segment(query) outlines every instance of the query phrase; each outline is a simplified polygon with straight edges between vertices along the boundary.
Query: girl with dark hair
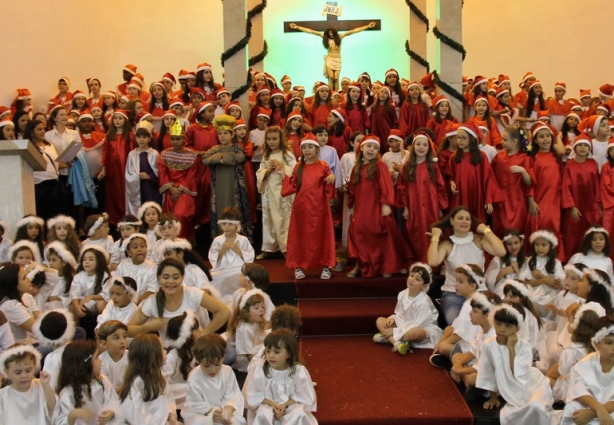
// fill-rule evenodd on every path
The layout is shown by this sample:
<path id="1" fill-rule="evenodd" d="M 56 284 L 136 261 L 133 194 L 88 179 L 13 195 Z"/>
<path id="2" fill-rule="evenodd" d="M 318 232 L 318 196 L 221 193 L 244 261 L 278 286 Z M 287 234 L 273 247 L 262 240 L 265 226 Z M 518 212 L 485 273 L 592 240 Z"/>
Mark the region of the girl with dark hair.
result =
<path id="1" fill-rule="evenodd" d="M 373 135 L 381 139 L 380 140 L 385 141 L 380 148 L 380 153 L 383 154 L 389 151 L 387 141 L 391 129 L 396 129 L 398 126 L 398 118 L 395 110 L 395 106 L 391 96 L 392 93 L 389 87 L 383 86 L 380 91 L 376 102 L 372 105 L 370 119 L 371 128 L 370 130 Z"/>
<path id="2" fill-rule="evenodd" d="M 580 263 L 587 265 L 589 268 L 602 270 L 611 276 L 614 275 L 612 259 L 610 259 L 611 251 L 611 244 L 608 231 L 604 228 L 598 225 L 592 225 L 585 233 L 581 244 L 580 251 L 573 255 L 568 262 L 569 264 Z"/>
<path id="3" fill-rule="evenodd" d="M 485 277 L 488 288 L 499 296 L 503 298 L 503 284 L 506 279 L 517 279 L 527 260 L 524 250 L 524 235 L 515 229 L 507 229 L 503 234 L 502 241 L 506 250 L 506 254 L 501 257 L 494 257 L 491 261 L 485 273 Z"/>
<path id="4" fill-rule="evenodd" d="M 401 107 L 399 119 L 399 129 L 405 138 L 413 134 L 418 128 L 425 127 L 430 118 L 430 110 L 429 105 L 422 100 L 422 93 L 419 84 L 416 82 L 410 82 L 407 87 L 407 96 L 406 100 Z"/>
<path id="5" fill-rule="evenodd" d="M 528 95 L 526 101 L 522 103 L 521 118 L 518 120 L 526 122 L 526 129 L 530 131 L 537 121 L 537 115 L 538 111 L 547 111 L 547 106 L 544 97 L 542 85 L 539 81 L 535 80 L 529 84 Z"/>
<path id="6" fill-rule="evenodd" d="M 29 309 L 23 304 L 22 295 L 29 292 L 32 286 L 30 279 L 27 277 L 26 270 L 18 265 L 13 263 L 0 263 L 0 310 L 4 315 L 9 323 L 12 334 L 15 342 L 20 342 L 28 339 L 35 321 Z"/>

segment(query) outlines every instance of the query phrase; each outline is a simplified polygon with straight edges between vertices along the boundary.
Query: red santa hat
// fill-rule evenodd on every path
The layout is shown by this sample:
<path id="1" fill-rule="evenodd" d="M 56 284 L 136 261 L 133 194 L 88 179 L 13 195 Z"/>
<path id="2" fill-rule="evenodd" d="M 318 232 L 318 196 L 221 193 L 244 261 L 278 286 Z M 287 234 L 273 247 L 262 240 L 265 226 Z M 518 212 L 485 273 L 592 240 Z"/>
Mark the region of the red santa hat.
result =
<path id="1" fill-rule="evenodd" d="M 446 138 L 448 137 L 455 136 L 460 125 L 459 123 L 455 123 L 451 122 L 447 124 L 445 128 L 446 134 Z"/>
<path id="2" fill-rule="evenodd" d="M 528 88 L 529 88 L 530 91 L 533 87 L 534 87 L 538 85 L 541 86 L 541 82 L 537 80 L 534 81 L 530 84 Z"/>
<path id="3" fill-rule="evenodd" d="M 234 127 L 235 131 L 238 128 L 242 128 L 240 127 L 247 128 L 246 123 L 242 118 L 238 118 L 240 119 L 236 120 Z"/>
<path id="4" fill-rule="evenodd" d="M 212 106 L 213 106 L 213 103 L 209 102 L 200 102 L 197 109 L 197 114 L 199 114 L 203 112 L 207 107 Z"/>
<path id="5" fill-rule="evenodd" d="M 141 87 L 144 83 L 144 77 L 141 73 L 137 73 L 131 78 L 134 80 L 135 80 L 141 84 Z"/>
<path id="6" fill-rule="evenodd" d="M 184 106 L 184 105 L 183 101 L 179 98 L 172 98 L 169 103 L 169 108 L 171 108 L 174 106 L 179 105 Z"/>
<path id="7" fill-rule="evenodd" d="M 258 110 L 257 117 L 265 117 L 270 120 L 271 114 L 272 114 L 272 110 L 269 108 L 262 107 L 258 107 Z"/>
<path id="8" fill-rule="evenodd" d="M 177 114 L 175 110 L 170 109 L 170 110 L 165 111 L 163 117 L 164 119 L 167 116 L 172 116 L 174 118 L 178 117 L 177 116 Z"/>
<path id="9" fill-rule="evenodd" d="M 415 86 L 416 87 L 420 88 L 419 83 L 415 81 L 411 81 L 413 82 L 408 82 L 407 86 L 406 91 L 409 91 L 410 88 Z"/>
<path id="10" fill-rule="evenodd" d="M 537 113 L 537 119 L 540 121 L 550 121 L 550 114 L 548 110 L 538 110 Z"/>
<path id="11" fill-rule="evenodd" d="M 614 86 L 613 86 L 609 84 L 605 84 L 601 86 L 600 86 L 598 91 L 601 96 L 607 97 L 609 98 L 610 96 L 611 98 L 614 93 Z"/>
<path id="12" fill-rule="evenodd" d="M 478 95 L 475 100 L 474 102 L 474 106 L 476 106 L 479 101 L 482 101 L 486 103 L 488 107 L 488 99 L 483 95 Z"/>
<path id="13" fill-rule="evenodd" d="M 449 102 L 448 98 L 444 95 L 439 95 L 432 100 L 432 108 L 435 109 L 437 108 L 438 104 L 444 101 L 445 101 Z"/>
<path id="14" fill-rule="evenodd" d="M 220 87 L 216 92 L 216 97 L 219 97 L 221 94 L 226 93 L 229 95 L 231 95 L 231 92 L 227 89 L 224 87 Z"/>
<path id="15" fill-rule="evenodd" d="M 11 112 L 12 111 L 8 108 L 4 106 L 0 105 L 0 119 L 6 118 L 10 116 Z"/>
<path id="16" fill-rule="evenodd" d="M 526 83 L 528 79 L 535 78 L 536 78 L 533 73 L 529 71 L 530 72 L 525 73 L 521 81 L 521 83 L 519 83 L 519 87 L 522 88 L 524 88 L 525 84 Z"/>
<path id="17" fill-rule="evenodd" d="M 463 87 L 468 85 L 469 84 L 469 80 L 467 76 L 463 75 L 462 78 L 462 85 Z"/>
<path id="18" fill-rule="evenodd" d="M 588 118 L 586 130 L 588 131 L 592 131 L 593 136 L 596 135 L 601 123 L 603 119 L 606 119 L 606 117 L 601 115 L 593 115 Z"/>
<path id="19" fill-rule="evenodd" d="M 278 88 L 274 88 L 271 92 L 271 98 L 276 97 L 274 96 L 279 96 L 284 97 L 284 95 L 282 91 Z"/>
<path id="20" fill-rule="evenodd" d="M 201 63 L 197 65 L 197 72 L 203 71 L 206 70 L 211 70 L 212 68 L 210 64 L 206 63 Z"/>
<path id="21" fill-rule="evenodd" d="M 32 96 L 30 92 L 27 88 L 19 88 L 15 91 L 17 91 L 16 100 L 28 100 L 32 98 Z"/>
<path id="22" fill-rule="evenodd" d="M 151 84 L 149 90 L 151 92 L 154 86 L 159 86 L 163 91 L 164 93 L 165 89 L 164 86 L 161 81 L 156 81 Z"/>
<path id="23" fill-rule="evenodd" d="M 385 72 L 385 78 L 386 78 L 390 75 L 395 75 L 398 79 L 399 75 L 398 72 L 393 68 L 391 68 Z"/>
<path id="24" fill-rule="evenodd" d="M 133 75 L 135 75 L 137 71 L 137 67 L 136 66 L 132 64 L 127 64 L 123 69 L 123 71 L 125 71 Z"/>
<path id="25" fill-rule="evenodd" d="M 381 145 L 380 139 L 376 136 L 371 134 L 366 136 L 365 136 L 361 141 L 359 148 L 360 149 L 366 143 L 375 143 L 378 147 L 378 149 Z"/>
<path id="26" fill-rule="evenodd" d="M 510 93 L 510 90 L 502 87 L 501 87 L 497 89 L 496 93 L 496 97 L 498 98 L 506 93 Z"/>
<path id="27" fill-rule="evenodd" d="M 592 152 L 592 141 L 590 137 L 586 133 L 582 133 L 574 138 L 572 149 L 576 149 L 574 148 L 579 144 L 587 144 Z"/>
<path id="28" fill-rule="evenodd" d="M 127 88 L 133 87 L 139 89 L 137 90 L 142 90 L 142 83 L 138 80 L 134 78 L 132 78 L 129 82 L 127 86 Z"/>
<path id="29" fill-rule="evenodd" d="M 83 92 L 79 90 L 75 90 L 73 94 L 73 99 L 78 97 L 87 98 L 87 96 Z"/>
<path id="30" fill-rule="evenodd" d="M 338 108 L 336 109 L 332 109 L 331 112 L 340 119 L 342 123 L 345 123 L 346 119 L 347 119 L 347 115 L 345 111 L 345 110 Z"/>
<path id="31" fill-rule="evenodd" d="M 610 111 L 610 108 L 608 104 L 604 103 L 597 106 L 596 110 L 601 110 L 599 111 L 605 112 L 606 116 L 609 115 Z"/>
<path id="32" fill-rule="evenodd" d="M 113 111 L 113 116 L 117 114 L 121 115 L 127 120 L 129 120 L 129 116 L 130 112 L 127 110 L 119 109 L 117 109 Z"/>
<path id="33" fill-rule="evenodd" d="M 59 78 L 58 82 L 63 81 L 67 84 L 68 87 L 70 87 L 70 79 L 67 77 L 63 76 Z"/>
<path id="34" fill-rule="evenodd" d="M 282 85 L 286 82 L 290 82 L 290 83 L 292 82 L 291 78 L 287 75 L 283 75 L 281 79 L 281 83 Z"/>
<path id="35" fill-rule="evenodd" d="M 313 133 L 306 133 L 304 137 L 301 139 L 300 144 L 301 148 L 304 145 L 309 144 L 314 145 L 319 147 L 319 145 L 315 136 Z"/>
<path id="36" fill-rule="evenodd" d="M 0 128 L 6 126 L 13 126 L 14 128 L 14 123 L 8 118 L 4 118 L 0 120 Z"/>
<path id="37" fill-rule="evenodd" d="M 198 94 L 202 96 L 203 100 L 204 98 L 205 100 L 206 94 L 202 88 L 198 87 L 190 87 L 189 92 L 190 90 L 190 97 L 194 95 L 194 94 Z"/>
<path id="38" fill-rule="evenodd" d="M 497 85 L 500 85 L 506 82 L 510 83 L 510 79 L 508 75 L 503 74 L 499 74 L 499 75 L 497 79 Z"/>
<path id="39" fill-rule="evenodd" d="M 474 88 L 484 83 L 488 83 L 488 79 L 486 77 L 479 75 L 475 77 L 474 78 L 473 85 L 472 87 Z"/>
<path id="40" fill-rule="evenodd" d="M 317 85 L 316 90 L 316 91 L 320 91 L 321 89 L 326 88 L 330 90 L 330 88 L 327 83 L 321 82 Z"/>
<path id="41" fill-rule="evenodd" d="M 578 98 L 582 99 L 586 97 L 592 97 L 590 89 L 580 89 L 580 97 Z"/>
<path id="42" fill-rule="evenodd" d="M 188 76 L 190 73 L 191 72 L 184 69 L 183 69 L 181 70 L 180 70 L 177 78 L 179 81 L 186 80 Z"/>
<path id="43" fill-rule="evenodd" d="M 478 128 L 475 123 L 471 122 L 467 122 L 460 125 L 457 131 L 463 130 L 464 131 L 468 133 L 477 139 L 478 143 L 479 144 L 480 144 L 483 138 L 483 134 L 482 133 Z"/>
<path id="44" fill-rule="evenodd" d="M 106 91 L 103 95 L 103 96 L 107 96 L 112 97 L 115 99 L 118 97 L 116 96 L 115 92 L 111 91 Z"/>
<path id="45" fill-rule="evenodd" d="M 566 118 L 572 117 L 578 120 L 579 123 L 581 120 L 580 116 L 577 113 L 573 112 L 569 112 L 571 113 L 567 114 Z"/>
<path id="46" fill-rule="evenodd" d="M 270 90 L 266 84 L 264 84 L 257 92 L 257 96 L 259 96 L 263 93 L 270 93 Z"/>
<path id="47" fill-rule="evenodd" d="M 173 84 L 173 86 L 176 82 L 176 80 L 173 74 L 169 72 L 166 72 L 163 76 L 161 80 L 163 81 L 167 81 Z"/>
<path id="48" fill-rule="evenodd" d="M 303 118 L 300 112 L 301 111 L 294 110 L 288 115 L 287 120 L 288 122 L 293 119 L 299 119 L 303 122 Z"/>
<path id="49" fill-rule="evenodd" d="M 437 163 L 438 159 L 436 155 L 437 153 L 437 149 L 431 138 L 426 132 L 422 131 L 419 131 L 415 133 L 412 141 L 412 146 L 418 139 L 422 138 L 426 140 L 427 142 L 432 155 L 432 161 Z"/>
<path id="50" fill-rule="evenodd" d="M 433 75 L 432 73 L 428 73 L 420 79 L 420 84 L 421 84 L 425 87 L 430 88 L 434 88 L 435 86 Z"/>
<path id="51" fill-rule="evenodd" d="M 534 139 L 540 130 L 544 130 L 544 129 L 548 131 L 553 135 L 554 135 L 552 129 L 546 124 L 540 121 L 541 122 L 537 122 L 533 127 L 532 126 L 531 133 Z"/>
<path id="52" fill-rule="evenodd" d="M 88 109 L 84 109 L 86 110 L 81 111 L 78 118 L 78 121 L 80 121 L 84 119 L 88 119 L 88 118 L 93 120 L 93 117 L 90 110 Z"/>
<path id="53" fill-rule="evenodd" d="M 230 108 L 235 107 L 239 109 L 242 113 L 242 110 L 239 101 L 235 101 L 237 100 L 229 102 L 224 108 L 225 110 L 225 114 L 230 115 L 229 110 L 230 112 Z"/>
<path id="54" fill-rule="evenodd" d="M 389 132 L 389 134 L 387 140 L 394 139 L 399 141 L 402 143 L 404 143 L 403 135 L 401 131 L 397 129 L 391 129 Z"/>
<path id="55" fill-rule="evenodd" d="M 556 82 L 554 86 L 554 90 L 555 89 L 559 88 L 564 90 L 565 92 L 567 91 L 566 86 L 567 85 L 563 82 Z"/>

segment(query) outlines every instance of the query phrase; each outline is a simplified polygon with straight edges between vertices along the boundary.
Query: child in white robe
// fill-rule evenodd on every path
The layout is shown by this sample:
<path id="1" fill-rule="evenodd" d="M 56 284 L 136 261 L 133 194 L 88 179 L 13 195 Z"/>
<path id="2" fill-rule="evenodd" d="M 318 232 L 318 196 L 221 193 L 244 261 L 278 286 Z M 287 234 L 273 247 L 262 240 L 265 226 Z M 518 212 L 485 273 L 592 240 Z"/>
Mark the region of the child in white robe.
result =
<path id="1" fill-rule="evenodd" d="M 238 282 L 238 278 L 241 271 L 241 267 L 246 263 L 253 263 L 255 254 L 254 250 L 249 241 L 246 237 L 239 234 L 241 223 L 241 216 L 239 211 L 235 208 L 229 208 L 225 210 L 217 224 L 219 225 L 224 233 L 213 240 L 208 256 L 212 267 L 211 273 L 213 278 L 213 286 L 219 290 L 222 296 L 222 302 L 227 303 L 229 302 L 234 292 L 239 289 Z"/>
<path id="2" fill-rule="evenodd" d="M 128 214 L 123 217 L 117 226 L 117 230 L 119 231 L 120 237 L 118 240 L 114 242 L 114 249 L 119 256 L 119 262 L 127 258 L 127 257 L 122 247 L 124 240 L 134 233 L 138 233 L 142 223 L 136 216 Z M 148 242 L 148 249 L 150 243 L 153 244 L 154 242 Z"/>
<path id="3" fill-rule="evenodd" d="M 478 367 L 476 387 L 490 392 L 490 397 L 484 404 L 485 409 L 499 408 L 500 402 L 498 398 L 498 393 L 505 399 L 506 405 L 500 410 L 500 421 L 502 425 L 528 423 L 540 425 L 550 425 L 553 399 L 549 382 L 537 368 L 532 367 L 533 356 L 530 344 L 518 337 L 517 333 L 522 320 L 522 313 L 514 307 L 506 304 L 502 304 L 493 310 L 493 321 L 496 333 L 495 337 L 490 338 L 484 342 Z"/>
<path id="4" fill-rule="evenodd" d="M 581 246 L 581 252 L 576 253 L 569 259 L 568 264 L 580 263 L 584 264 L 589 268 L 602 270 L 611 276 L 614 275 L 613 264 L 610 255 L 611 246 L 607 230 L 600 226 L 593 226 L 586 231 Z"/>
<path id="5" fill-rule="evenodd" d="M 135 280 L 128 276 L 123 277 L 114 273 L 111 279 L 106 283 L 106 289 L 110 295 L 110 299 L 102 313 L 97 316 L 97 329 L 103 324 L 108 321 L 115 320 L 119 321 L 127 325 L 138 309 L 135 303 L 136 299 L 137 284 Z"/>
<path id="6" fill-rule="evenodd" d="M 140 304 L 143 300 L 157 291 L 159 287 L 157 279 L 157 265 L 151 261 L 147 259 L 148 240 L 146 235 L 139 233 L 134 233 L 124 240 L 122 248 L 128 258 L 121 261 L 117 269 L 117 274 L 133 278 L 137 284 L 136 298 L 135 303 Z"/>
<path id="7" fill-rule="evenodd" d="M 155 229 L 162 213 L 162 207 L 157 202 L 149 201 L 142 204 L 138 210 L 136 216 L 141 222 L 141 227 L 140 232 L 146 235 L 148 240 L 147 247 L 148 247 L 147 258 L 151 260 L 152 250 L 154 245 L 158 238 Z"/>
<path id="8" fill-rule="evenodd" d="M 233 314 L 238 306 L 243 295 L 248 291 L 255 288 L 263 291 L 265 300 L 265 316 L 266 320 L 270 320 L 272 314 L 275 309 L 275 306 L 266 292 L 270 282 L 269 272 L 264 266 L 254 263 L 246 263 L 241 269 L 238 281 L 240 288 L 235 291 L 228 306 Z"/>
<path id="9" fill-rule="evenodd" d="M 40 379 L 35 379 L 35 374 L 40 366 L 41 355 L 33 346 L 17 344 L 0 355 L 0 374 L 13 382 L 0 390 L 0 417 L 4 424 L 25 424 L 50 425 L 57 408 L 57 397 L 50 384 L 50 375 L 44 371 L 40 371 Z M 26 376 L 28 381 L 23 381 Z"/>
<path id="10" fill-rule="evenodd" d="M 78 424 L 79 425 L 110 422 L 113 418 L 118 423 L 122 423 L 118 410 L 119 405 L 117 393 L 108 379 L 100 372 L 101 364 L 95 342 L 90 340 L 83 340 L 70 343 L 65 347 L 62 357 L 62 365 L 58 379 L 59 405 L 60 410 L 54 421 L 56 425 Z"/>
<path id="11" fill-rule="evenodd" d="M 432 281 L 431 269 L 428 265 L 417 262 L 411 266 L 407 280 L 407 288 L 399 293 L 394 314 L 388 317 L 380 317 L 375 321 L 379 332 L 373 336 L 373 341 L 377 343 L 389 343 L 393 345 L 393 350 L 404 356 L 412 347 L 433 349 L 441 337 L 442 332 L 437 323 L 438 313 L 427 293 L 429 286 Z"/>
<path id="12" fill-rule="evenodd" d="M 77 266 L 77 262 L 75 258 L 62 242 L 58 241 L 54 241 L 46 245 L 44 251 L 46 264 L 52 269 L 57 270 L 58 281 L 51 295 L 52 299 L 57 301 L 63 308 L 68 308 L 70 304 L 70 290 Z"/>
<path id="13" fill-rule="evenodd" d="M 109 256 L 109 267 L 111 271 L 115 271 L 120 261 L 119 253 L 116 249 L 113 238 L 109 234 L 108 214 L 105 213 L 88 216 L 84 224 L 84 230 L 89 237 L 81 243 L 81 249 L 93 245 L 98 245 L 105 249 Z"/>
<path id="14" fill-rule="evenodd" d="M 135 424 L 159 425 L 172 424 L 177 424 L 176 408 L 170 385 L 163 376 L 161 370 L 164 364 L 166 355 L 162 342 L 158 336 L 150 334 L 142 334 L 135 337 L 130 345 L 128 367 L 125 375 L 124 384 L 119 394 L 121 404 L 120 411 L 128 423 Z"/>
<path id="15" fill-rule="evenodd" d="M 272 425 L 277 422 L 286 425 L 312 424 L 316 425 L 317 421 L 313 415 L 317 408 L 317 402 L 313 383 L 307 369 L 302 365 L 298 363 L 298 342 L 290 330 L 280 329 L 269 334 L 265 339 L 266 359 L 262 367 L 256 369 L 246 391 L 248 408 L 257 410 L 253 425 Z"/>
<path id="16" fill-rule="evenodd" d="M 573 424 L 578 419 L 581 423 L 600 424 L 612 423 L 614 419 L 614 414 L 609 412 L 614 401 L 614 352 L 612 348 L 614 344 L 614 318 L 610 316 L 599 318 L 594 328 L 598 329 L 591 342 L 597 351 L 588 355 L 578 362 L 571 370 L 569 389 L 563 416 L 562 424 Z"/>
<path id="17" fill-rule="evenodd" d="M 501 298 L 504 298 L 503 289 L 503 283 L 508 279 L 518 279 L 518 275 L 527 261 L 524 251 L 524 235 L 515 229 L 509 229 L 504 232 L 502 240 L 506 250 L 506 255 L 502 257 L 494 257 L 485 272 L 485 278 L 488 288 Z"/>
<path id="18" fill-rule="evenodd" d="M 188 377 L 186 401 L 181 413 L 185 425 L 210 425 L 214 423 L 220 423 L 223 418 L 231 425 L 237 425 L 246 423 L 243 417 L 244 400 L 240 390 L 234 373 L 230 367 L 222 364 L 226 350 L 226 343 L 223 338 L 216 334 L 211 334 L 200 337 L 195 343 L 192 351 L 199 365 L 191 371 Z"/>
<path id="19" fill-rule="evenodd" d="M 157 264 L 164 259 L 163 253 L 160 249 L 162 244 L 167 241 L 176 241 L 181 231 L 181 223 L 173 213 L 163 213 L 155 227 L 155 232 L 159 239 L 154 243 L 151 249 L 152 250 L 150 260 Z"/>
<path id="20" fill-rule="evenodd" d="M 117 320 L 110 320 L 103 323 L 98 330 L 98 338 L 101 348 L 106 350 L 99 355 L 101 362 L 101 372 L 106 376 L 118 392 L 123 384 L 124 375 L 128 364 L 128 354 L 127 349 L 129 342 L 127 335 L 127 326 L 123 323 Z"/>
<path id="21" fill-rule="evenodd" d="M 103 311 L 109 298 L 109 294 L 104 289 L 104 285 L 108 279 L 110 274 L 107 263 L 108 253 L 102 247 L 95 245 L 90 245 L 81 252 L 77 273 L 74 277 L 70 289 L 69 296 L 71 300 L 70 309 L 73 314 L 78 318 L 84 317 L 89 313 L 98 314 Z"/>

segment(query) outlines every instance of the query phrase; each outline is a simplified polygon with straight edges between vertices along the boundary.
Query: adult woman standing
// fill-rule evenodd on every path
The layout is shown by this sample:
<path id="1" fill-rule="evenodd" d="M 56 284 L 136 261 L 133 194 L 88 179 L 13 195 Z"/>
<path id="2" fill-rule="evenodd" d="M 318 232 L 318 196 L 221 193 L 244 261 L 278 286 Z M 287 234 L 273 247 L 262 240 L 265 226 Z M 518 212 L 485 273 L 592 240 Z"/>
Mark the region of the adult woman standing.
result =
<path id="1" fill-rule="evenodd" d="M 225 305 L 202 290 L 194 287 L 186 287 L 183 283 L 185 268 L 181 262 L 172 258 L 167 258 L 158 265 L 157 275 L 160 288 L 156 294 L 144 300 L 142 304 L 130 321 L 128 327 L 128 336 L 133 337 L 141 333 L 158 332 L 161 339 L 165 340 L 167 320 L 171 318 L 178 316 L 189 310 L 195 313 L 200 320 L 203 315 L 197 313 L 201 307 L 214 315 L 212 319 L 205 327 L 201 322 L 200 335 L 213 333 L 224 325 L 230 317 L 230 310 Z"/>
<path id="2" fill-rule="evenodd" d="M 507 252 L 501 240 L 494 234 L 492 230 L 472 215 L 465 206 L 457 206 L 447 215 L 432 225 L 431 234 L 431 240 L 427 254 L 427 261 L 432 268 L 444 263 L 445 267 L 445 280 L 442 290 L 441 306 L 447 323 L 450 325 L 458 315 L 462 306 L 465 301 L 464 297 L 456 295 L 455 287 L 456 281 L 455 269 L 462 264 L 477 264 L 483 271 L 485 267 L 484 251 L 495 257 L 502 257 Z M 439 241 L 445 227 L 452 228 L 453 233 L 448 240 Z M 487 287 L 477 289 L 483 292 Z M 474 228 L 477 234 L 472 233 Z"/>

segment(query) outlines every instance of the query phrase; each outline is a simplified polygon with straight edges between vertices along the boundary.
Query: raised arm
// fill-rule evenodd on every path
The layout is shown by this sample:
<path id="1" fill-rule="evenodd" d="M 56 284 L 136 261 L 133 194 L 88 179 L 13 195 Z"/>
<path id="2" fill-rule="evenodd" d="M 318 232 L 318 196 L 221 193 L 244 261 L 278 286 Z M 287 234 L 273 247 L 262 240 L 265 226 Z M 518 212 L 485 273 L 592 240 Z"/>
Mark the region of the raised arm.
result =
<path id="1" fill-rule="evenodd" d="M 364 26 L 353 29 L 339 34 L 340 39 L 342 39 L 347 36 L 370 29 L 375 27 L 375 22 L 370 22 L 369 24 Z"/>
<path id="2" fill-rule="evenodd" d="M 289 25 L 291 29 L 296 29 L 300 31 L 321 37 L 323 37 L 324 33 L 322 32 L 317 31 L 304 27 L 298 26 L 298 25 L 294 23 L 290 23 L 290 25 Z"/>

